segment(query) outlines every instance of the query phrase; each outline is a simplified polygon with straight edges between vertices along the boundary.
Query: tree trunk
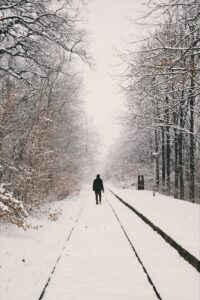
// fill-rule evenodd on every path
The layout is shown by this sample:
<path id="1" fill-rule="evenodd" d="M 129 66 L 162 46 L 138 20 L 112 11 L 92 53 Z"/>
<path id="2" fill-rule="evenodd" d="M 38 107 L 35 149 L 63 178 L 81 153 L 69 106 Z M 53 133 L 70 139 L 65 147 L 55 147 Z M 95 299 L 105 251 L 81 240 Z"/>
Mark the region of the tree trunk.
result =
<path id="1" fill-rule="evenodd" d="M 194 77 L 195 77 L 194 70 L 194 56 L 192 53 L 191 58 L 191 68 L 192 66 L 191 74 L 191 78 L 189 95 L 189 99 L 190 117 L 190 199 L 193 203 L 194 201 L 194 193 L 195 191 L 194 180 L 195 173 L 194 156 L 195 143 L 194 138 L 194 108 L 195 104 L 194 93 L 195 86 Z"/>
<path id="2" fill-rule="evenodd" d="M 162 184 L 163 188 L 165 186 L 165 182 L 166 168 L 165 152 L 165 130 L 163 126 L 162 127 Z"/>
<path id="3" fill-rule="evenodd" d="M 182 129 L 184 128 L 184 116 L 183 112 L 184 98 L 184 89 L 182 92 L 181 98 L 182 97 L 181 101 L 180 114 L 180 130 L 178 138 L 178 149 L 179 167 L 179 195 L 180 199 L 184 199 L 184 180 L 183 163 L 183 133 Z"/>
<path id="4" fill-rule="evenodd" d="M 160 181 L 159 170 L 159 158 L 157 154 L 156 161 L 156 186 L 158 189 Z M 158 133 L 156 129 L 155 132 L 155 152 L 157 153 L 159 152 L 158 137 Z"/>
<path id="5" fill-rule="evenodd" d="M 175 185 L 174 198 L 178 198 L 178 189 L 179 175 L 178 158 L 178 140 L 177 131 L 175 127 L 174 132 L 175 139 L 174 156 L 174 163 L 175 179 Z"/>
<path id="6" fill-rule="evenodd" d="M 170 177 L 171 173 L 170 166 L 171 155 L 170 142 L 170 129 L 169 125 L 170 125 L 169 106 L 169 100 L 167 96 L 166 98 L 166 108 L 165 112 L 166 122 L 166 181 L 167 193 L 170 194 Z"/>

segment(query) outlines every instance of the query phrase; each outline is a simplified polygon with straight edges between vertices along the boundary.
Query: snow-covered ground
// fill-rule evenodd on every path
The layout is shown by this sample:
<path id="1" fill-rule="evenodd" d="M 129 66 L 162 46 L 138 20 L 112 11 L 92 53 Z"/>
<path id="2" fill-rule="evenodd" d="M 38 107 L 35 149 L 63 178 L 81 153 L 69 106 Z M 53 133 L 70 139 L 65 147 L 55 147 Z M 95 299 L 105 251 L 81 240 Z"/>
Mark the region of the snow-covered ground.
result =
<path id="1" fill-rule="evenodd" d="M 184 259 L 180 257 L 176 250 L 169 245 L 164 240 L 129 209 L 108 192 L 108 199 L 118 215 L 122 224 L 140 257 L 148 271 L 160 294 L 162 299 L 175 300 L 200 300 L 200 274 L 188 263 Z M 177 216 L 179 213 L 177 210 Z"/>
<path id="2" fill-rule="evenodd" d="M 1 225 L 0 230 L 0 300 L 38 300 L 40 294 L 61 251 L 66 239 L 70 232 L 81 209 L 84 204 L 85 197 L 80 194 L 80 197 L 58 202 L 53 205 L 52 211 L 57 211 L 62 210 L 62 214 L 56 222 L 45 219 L 31 219 L 32 224 L 40 227 L 36 230 L 32 229 L 25 231 L 12 225 L 5 226 Z"/>
<path id="3" fill-rule="evenodd" d="M 162 298 L 168 300 L 200 300 L 200 277 L 198 272 L 179 256 L 177 252 L 131 211 L 121 203 L 107 190 L 103 198 L 102 206 L 95 204 L 94 196 L 90 188 L 84 188 L 78 198 L 68 199 L 54 204 L 56 209 L 62 209 L 62 214 L 55 223 L 49 220 L 35 219 L 31 221 L 36 225 L 43 225 L 37 230 L 24 230 L 11 226 L 1 227 L 0 236 L 0 300 L 38 300 L 56 262 L 58 257 L 62 254 L 42 299 L 47 300 L 55 299 L 60 300 L 64 299 L 73 300 L 145 300 L 158 299 L 134 253 L 110 205 L 114 208 L 122 224 Z M 124 200 L 139 203 L 135 208 L 139 210 L 152 221 L 176 240 L 184 241 L 192 253 L 194 248 L 198 252 L 200 248 L 194 239 L 190 237 L 193 233 L 195 223 L 191 220 L 196 214 L 191 212 L 190 208 L 199 206 L 187 206 L 188 214 L 174 201 L 169 202 L 167 197 L 159 195 L 152 199 L 151 194 L 147 192 L 116 190 Z M 75 226 L 69 241 L 66 240 L 75 224 Z M 175 213 L 177 222 L 176 226 L 170 223 L 175 220 Z M 187 220 L 181 222 L 183 214 Z M 181 229 L 181 224 L 186 227 Z M 198 216 L 195 222 L 199 222 Z"/>
<path id="4" fill-rule="evenodd" d="M 64 300 L 80 300 L 114 300 L 131 299 L 144 300 L 157 299 L 155 294 L 136 258 L 133 254 L 132 250 L 123 233 L 108 203 L 104 201 L 102 205 L 95 205 L 94 196 L 89 191 L 86 206 L 74 232 L 70 240 L 67 248 L 56 270 L 49 287 L 46 292 L 44 300 L 51 300 L 55 299 Z"/>
<path id="5" fill-rule="evenodd" d="M 150 191 L 141 191 L 130 189 L 122 189 L 111 187 L 112 190 L 120 197 L 136 209 L 172 238 L 184 248 L 188 251 L 198 259 L 200 259 L 200 205 L 191 203 L 186 201 L 183 201 L 157 193 L 155 197 L 153 197 L 153 193 Z"/>

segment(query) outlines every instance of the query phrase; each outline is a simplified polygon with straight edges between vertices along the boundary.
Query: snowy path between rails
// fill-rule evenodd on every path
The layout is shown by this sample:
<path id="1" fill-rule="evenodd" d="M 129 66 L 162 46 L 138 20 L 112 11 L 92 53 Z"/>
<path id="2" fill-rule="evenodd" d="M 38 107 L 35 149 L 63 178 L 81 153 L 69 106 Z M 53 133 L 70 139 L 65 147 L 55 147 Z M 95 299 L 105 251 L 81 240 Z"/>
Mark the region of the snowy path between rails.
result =
<path id="1" fill-rule="evenodd" d="M 58 265 L 44 296 L 44 300 L 53 300 L 57 299 L 62 300 L 128 300 L 151 300 L 157 299 L 152 287 L 149 283 L 146 276 L 137 260 L 114 214 L 105 199 L 102 205 L 95 205 L 94 196 L 91 191 L 87 193 L 87 201 L 83 212 L 72 235 L 67 247 Z"/>
<path id="2" fill-rule="evenodd" d="M 120 220 L 163 300 L 200 300 L 200 278 L 199 273 L 179 256 L 176 251 L 125 206 L 121 203 L 108 191 L 103 196 L 103 204 L 96 206 L 92 190 L 85 187 L 81 192 L 79 197 L 73 200 L 67 200 L 59 202 L 55 205 L 64 211 L 56 222 L 43 221 L 43 227 L 36 230 L 30 230 L 26 232 L 12 226 L 0 231 L 0 300 L 38 300 L 50 275 L 58 257 L 62 254 L 44 294 L 43 300 L 146 300 L 156 300 L 157 297 L 134 253 L 122 229 L 109 204 L 110 203 L 116 212 Z M 162 206 L 157 205 L 157 213 L 161 212 L 163 218 Z M 72 227 L 74 227 L 71 237 L 67 243 L 65 242 L 71 231 Z M 75 225 L 76 220 L 82 210 L 82 212 Z M 64 251 L 61 250 L 65 244 Z M 38 225 L 38 220 L 34 221 Z M 137 190 L 134 195 L 137 196 Z M 191 216 L 189 212 L 188 219 Z"/>

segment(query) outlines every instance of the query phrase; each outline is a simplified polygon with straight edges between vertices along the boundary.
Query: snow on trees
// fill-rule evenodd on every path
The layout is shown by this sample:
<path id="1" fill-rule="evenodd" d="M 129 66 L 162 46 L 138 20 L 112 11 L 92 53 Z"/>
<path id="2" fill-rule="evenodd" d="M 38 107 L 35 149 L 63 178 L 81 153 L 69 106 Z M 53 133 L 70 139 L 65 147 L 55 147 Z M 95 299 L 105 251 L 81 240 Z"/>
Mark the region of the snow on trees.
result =
<path id="1" fill-rule="evenodd" d="M 68 60 L 73 52 L 83 57 L 87 54 L 83 47 L 84 42 L 83 33 L 75 24 L 77 18 L 77 14 L 73 7 L 73 1 L 66 0 L 64 1 L 42 1 L 14 0 L 12 1 L 1 1 L 0 10 L 0 66 L 1 76 L 8 74 L 17 79 L 23 80 L 27 83 L 33 85 L 33 81 L 30 81 L 29 76 L 35 76 L 44 79 L 46 70 L 51 69 L 52 62 L 57 54 L 56 49 L 63 48 L 68 55 Z"/>
<path id="2" fill-rule="evenodd" d="M 78 7 L 76 2 L 67 0 L 59 1 L 45 1 L 14 0 L 10 1 L 1 1 L 0 8 L 0 166 L 0 182 L 9 184 L 9 190 L 13 192 L 14 198 L 7 195 L 1 196 L 19 200 L 28 212 L 46 200 L 60 199 L 79 188 L 79 181 L 82 175 L 87 156 L 85 143 L 90 149 L 90 136 L 86 139 L 82 137 L 86 135 L 85 117 L 81 97 L 82 80 L 79 72 L 82 61 L 89 61 L 86 37 L 81 21 L 82 1 L 79 1 Z M 1 200 L 1 215 L 8 213 L 14 216 L 14 211 L 11 212 L 9 205 Z"/>
<path id="3" fill-rule="evenodd" d="M 199 59 L 200 47 L 200 27 L 199 1 L 162 0 L 164 1 L 150 1 L 146 4 L 147 12 L 143 20 L 150 20 L 148 33 L 145 32 L 143 41 L 129 44 L 129 50 L 119 55 L 125 66 L 124 81 L 121 86 L 127 97 L 127 111 L 124 117 L 127 121 L 126 129 L 134 135 L 134 141 L 127 139 L 127 143 L 136 143 L 129 149 L 140 149 L 140 168 L 145 168 L 146 158 L 153 152 L 159 152 L 157 163 L 157 188 L 180 199 L 189 198 L 193 202 L 200 198 L 198 177 L 199 173 L 199 144 L 200 140 L 199 131 L 199 85 L 200 63 Z M 139 155 L 135 152 L 128 155 L 135 161 L 134 157 Z M 148 161 L 148 165 L 152 167 L 152 157 Z M 146 170 L 148 176 L 152 177 L 150 173 Z M 143 135 L 144 140 L 140 142 Z M 146 151 L 142 148 L 146 146 Z"/>
<path id="4" fill-rule="evenodd" d="M 22 202 L 13 197 L 13 194 L 9 192 L 8 192 L 6 184 L 1 184 L 0 189 L 0 218 L 4 220 L 8 221 L 16 225 L 20 226 L 24 226 L 25 229 L 25 219 L 27 218 L 28 214 L 25 209 Z"/>

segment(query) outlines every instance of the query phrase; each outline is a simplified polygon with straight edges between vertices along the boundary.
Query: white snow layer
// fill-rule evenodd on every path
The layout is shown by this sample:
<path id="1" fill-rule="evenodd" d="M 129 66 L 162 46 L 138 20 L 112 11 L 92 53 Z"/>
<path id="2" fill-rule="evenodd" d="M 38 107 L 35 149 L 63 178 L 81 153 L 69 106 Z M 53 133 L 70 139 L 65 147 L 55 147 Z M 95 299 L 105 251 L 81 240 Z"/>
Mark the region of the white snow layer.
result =
<path id="1" fill-rule="evenodd" d="M 113 196 L 109 196 L 110 201 L 117 213 L 128 235 L 151 277 L 160 294 L 162 299 L 173 300 L 200 300 L 200 278 L 199 274 L 192 266 L 179 256 L 178 252 L 169 245 L 164 240 L 129 209 L 126 207 Z"/>
<path id="2" fill-rule="evenodd" d="M 56 204 L 56 210 L 62 208 L 63 212 L 62 217 L 61 215 L 56 223 L 49 220 L 31 220 L 33 225 L 39 226 L 38 230 L 32 229 L 25 231 L 12 225 L 7 225 L 6 227 L 1 224 L 0 233 L 0 300 L 38 300 L 40 294 L 52 270 L 64 244 L 66 239 L 69 234 L 83 204 L 84 201 L 81 196 L 80 199 L 61 201 Z"/>
<path id="3" fill-rule="evenodd" d="M 60 253 L 63 253 L 43 297 L 44 300 L 128 300 L 146 300 L 157 299 L 156 295 L 123 232 L 109 204 L 110 203 L 118 215 L 122 224 L 162 298 L 168 300 L 200 300 L 200 278 L 198 272 L 179 256 L 177 252 L 132 212 L 122 204 L 108 190 L 103 197 L 102 205 L 96 205 L 92 191 L 85 188 L 77 200 L 67 200 L 57 203 L 64 212 L 56 222 L 34 220 L 35 224 L 40 224 L 44 226 L 36 230 L 29 230 L 25 232 L 21 229 L 10 226 L 1 229 L 0 240 L 0 300 L 38 300 Z M 150 218 L 157 225 L 161 224 L 170 236 L 175 232 L 174 239 L 182 237 L 190 249 L 193 249 L 193 241 L 190 237 L 193 233 L 193 220 L 188 220 L 194 217 L 192 205 L 187 205 L 186 223 L 190 225 L 184 233 L 179 223 L 183 213 L 183 209 L 177 209 L 178 201 L 169 201 L 169 198 L 160 195 L 152 200 L 150 193 L 146 192 L 131 191 L 131 198 L 128 190 L 125 200 L 142 199 L 140 204 L 143 214 Z M 66 240 L 82 208 L 84 208 L 75 226 L 69 241 Z M 176 226 L 171 225 L 173 218 L 168 217 L 176 214 Z M 148 202 L 152 202 L 153 207 L 151 210 Z M 152 218 L 157 215 L 162 215 L 156 219 Z M 176 212 L 170 214 L 171 210 Z M 200 247 L 196 250 L 200 251 Z"/>

